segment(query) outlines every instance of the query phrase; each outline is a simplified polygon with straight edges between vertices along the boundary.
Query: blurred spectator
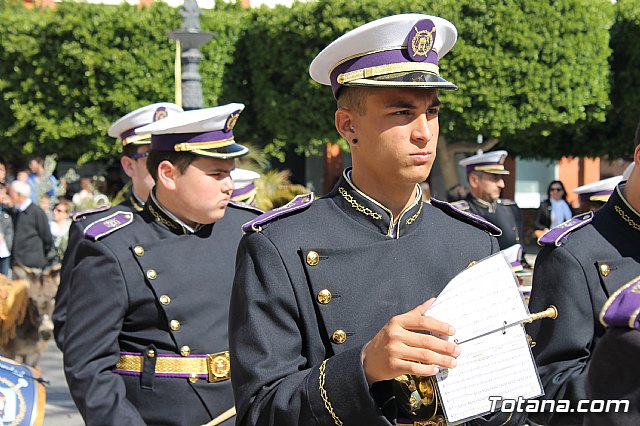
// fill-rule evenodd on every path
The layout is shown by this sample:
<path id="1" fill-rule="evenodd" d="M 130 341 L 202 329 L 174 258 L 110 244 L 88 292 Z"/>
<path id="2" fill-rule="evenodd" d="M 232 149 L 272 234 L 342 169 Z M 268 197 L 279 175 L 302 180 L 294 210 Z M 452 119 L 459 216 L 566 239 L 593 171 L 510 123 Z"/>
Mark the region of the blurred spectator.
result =
<path id="1" fill-rule="evenodd" d="M 0 185 L 5 185 L 8 183 L 7 180 L 7 169 L 6 165 L 4 161 L 0 160 Z"/>
<path id="2" fill-rule="evenodd" d="M 31 189 L 29 185 L 17 180 L 10 185 L 9 194 L 14 206 L 13 213 L 14 235 L 11 253 L 13 270 L 13 278 L 20 279 L 25 279 L 25 268 L 44 268 L 47 263 L 47 256 L 53 246 L 53 242 L 47 218 L 42 209 L 31 200 Z"/>
<path id="3" fill-rule="evenodd" d="M 68 234 L 71 223 L 70 215 L 72 208 L 72 204 L 69 200 L 63 199 L 58 202 L 53 208 L 52 213 L 53 218 L 49 223 L 55 249 L 55 261 L 60 262 L 66 248 L 68 240 Z"/>
<path id="4" fill-rule="evenodd" d="M 38 204 L 45 213 L 49 222 L 53 219 L 52 218 L 51 198 L 47 195 L 45 194 L 40 197 Z"/>
<path id="5" fill-rule="evenodd" d="M 548 185 L 547 194 L 547 199 L 542 202 L 539 207 L 534 225 L 537 238 L 549 229 L 554 227 L 570 219 L 574 216 L 574 211 L 566 199 L 567 194 L 564 186 L 562 182 L 558 180 L 554 180 Z"/>
<path id="6" fill-rule="evenodd" d="M 19 169 L 16 175 L 16 180 L 18 180 L 27 183 L 27 182 L 29 178 L 29 172 L 26 170 L 21 169 L 20 171 Z"/>
<path id="7" fill-rule="evenodd" d="M 30 161 L 28 166 L 30 173 L 27 182 L 31 188 L 31 201 L 38 201 L 39 196 L 45 194 L 52 198 L 55 194 L 57 183 L 57 179 L 52 175 L 48 176 L 49 184 L 43 183 L 43 179 L 45 179 L 44 159 L 41 157 L 33 157 Z M 45 188 L 41 190 L 42 187 Z"/>
<path id="8" fill-rule="evenodd" d="M 447 190 L 447 194 L 446 197 L 448 202 L 453 202 L 462 200 L 466 198 L 469 192 L 468 188 L 461 184 L 456 184 Z"/>
<path id="9" fill-rule="evenodd" d="M 122 173 L 120 168 L 117 164 L 107 169 L 106 184 L 105 194 L 111 199 L 115 198 L 125 185 L 125 183 L 122 178 Z"/>
<path id="10" fill-rule="evenodd" d="M 13 240 L 13 222 L 9 212 L 12 204 L 7 193 L 7 188 L 5 184 L 0 184 L 0 274 L 10 277 L 10 252 Z"/>
<path id="11" fill-rule="evenodd" d="M 84 206 L 92 203 L 93 197 L 93 191 L 92 180 L 91 176 L 85 176 L 80 177 L 80 191 L 73 195 L 72 200 L 73 204 L 77 207 L 80 206 Z"/>

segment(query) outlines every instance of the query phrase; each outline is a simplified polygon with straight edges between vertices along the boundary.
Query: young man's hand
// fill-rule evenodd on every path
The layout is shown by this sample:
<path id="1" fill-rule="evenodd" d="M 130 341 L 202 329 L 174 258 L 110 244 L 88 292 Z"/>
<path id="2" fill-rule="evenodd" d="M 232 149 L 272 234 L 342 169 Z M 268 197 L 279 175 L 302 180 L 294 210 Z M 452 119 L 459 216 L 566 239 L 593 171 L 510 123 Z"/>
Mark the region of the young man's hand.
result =
<path id="1" fill-rule="evenodd" d="M 427 376 L 435 375 L 439 371 L 439 367 L 452 368 L 456 366 L 456 357 L 461 353 L 458 346 L 432 335 L 416 332 L 417 331 L 426 331 L 436 334 L 450 336 L 454 334 L 454 328 L 448 324 L 430 317 L 423 315 L 435 299 L 431 299 L 408 312 L 391 318 L 381 330 L 365 346 L 362 353 L 363 368 L 369 385 L 379 381 L 389 380 L 404 374 Z"/>

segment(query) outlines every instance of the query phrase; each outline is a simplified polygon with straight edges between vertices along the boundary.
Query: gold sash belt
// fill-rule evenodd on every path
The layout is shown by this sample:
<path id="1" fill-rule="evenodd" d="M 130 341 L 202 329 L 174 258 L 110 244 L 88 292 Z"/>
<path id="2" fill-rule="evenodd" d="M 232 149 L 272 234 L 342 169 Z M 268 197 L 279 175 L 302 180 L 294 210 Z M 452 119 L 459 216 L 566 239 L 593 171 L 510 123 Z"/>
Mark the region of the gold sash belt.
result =
<path id="1" fill-rule="evenodd" d="M 220 353 L 210 354 L 195 354 L 184 357 L 184 356 L 169 354 L 148 355 L 152 358 L 155 357 L 155 376 L 160 377 L 168 377 L 187 378 L 191 380 L 200 379 L 206 379 L 212 383 L 224 381 L 230 379 L 230 369 L 229 352 L 225 351 Z M 138 376 L 142 373 L 145 358 L 142 354 L 128 353 L 122 353 L 114 371 L 113 372 L 124 375 L 134 375 Z"/>

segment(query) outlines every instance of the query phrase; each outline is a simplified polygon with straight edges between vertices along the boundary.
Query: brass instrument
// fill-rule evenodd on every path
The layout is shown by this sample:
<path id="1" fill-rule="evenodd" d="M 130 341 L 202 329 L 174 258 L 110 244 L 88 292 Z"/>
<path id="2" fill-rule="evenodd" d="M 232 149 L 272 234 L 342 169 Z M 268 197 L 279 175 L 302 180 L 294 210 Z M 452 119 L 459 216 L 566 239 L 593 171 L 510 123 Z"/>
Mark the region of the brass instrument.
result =
<path id="1" fill-rule="evenodd" d="M 439 408 L 439 399 L 436 388 L 435 378 L 432 376 L 427 377 L 415 375 L 403 375 L 393 379 L 393 389 L 398 409 L 398 416 L 414 420 L 414 424 L 435 425 L 446 424 L 442 416 L 442 412 Z M 528 318 L 520 323 L 525 324 L 545 318 L 556 319 L 558 315 L 558 310 L 554 305 L 550 305 L 548 308 L 541 312 L 530 314 Z M 527 338 L 532 348 L 535 344 L 531 339 L 527 334 Z"/>
<path id="2" fill-rule="evenodd" d="M 556 319 L 558 315 L 558 313 L 557 309 L 554 305 L 550 305 L 548 308 L 543 311 L 537 313 L 531 314 L 530 313 L 529 319 L 528 319 L 522 322 L 525 323 L 531 323 L 534 321 L 539 320 L 545 318 Z"/>

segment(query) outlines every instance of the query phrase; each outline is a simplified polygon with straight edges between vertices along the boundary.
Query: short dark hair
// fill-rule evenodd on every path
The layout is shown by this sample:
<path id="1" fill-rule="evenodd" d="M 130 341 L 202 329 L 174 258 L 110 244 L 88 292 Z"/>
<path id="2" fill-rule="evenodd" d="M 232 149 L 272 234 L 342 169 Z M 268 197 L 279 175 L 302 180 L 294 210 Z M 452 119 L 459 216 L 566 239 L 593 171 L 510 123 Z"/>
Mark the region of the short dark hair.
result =
<path id="1" fill-rule="evenodd" d="M 178 168 L 181 173 L 184 173 L 188 166 L 196 160 L 197 156 L 189 152 L 159 151 L 152 151 L 149 152 L 149 156 L 147 159 L 146 165 L 150 175 L 152 176 L 153 180 L 157 182 L 157 172 L 159 164 L 163 161 L 168 161 Z"/>
<path id="2" fill-rule="evenodd" d="M 34 161 L 41 165 L 44 165 L 44 159 L 40 156 L 33 156 L 30 161 Z"/>
<path id="3" fill-rule="evenodd" d="M 372 92 L 373 88 L 365 87 L 346 86 L 341 88 L 338 93 L 337 103 L 337 107 L 351 110 L 360 115 L 366 114 L 366 99 Z"/>
<path id="4" fill-rule="evenodd" d="M 555 185 L 559 185 L 562 189 L 562 199 L 566 201 L 567 193 L 563 183 L 559 180 L 554 180 L 549 183 L 547 190 L 547 197 L 550 201 L 551 197 L 551 194 L 550 196 L 552 186 Z"/>
<path id="5" fill-rule="evenodd" d="M 127 144 L 129 145 L 125 145 L 122 149 L 122 156 L 130 156 L 135 154 L 138 153 L 138 148 L 146 145 L 134 144 Z"/>
<path id="6" fill-rule="evenodd" d="M 635 146 L 636 148 L 639 144 L 640 146 L 640 123 L 639 123 L 635 133 Z"/>

